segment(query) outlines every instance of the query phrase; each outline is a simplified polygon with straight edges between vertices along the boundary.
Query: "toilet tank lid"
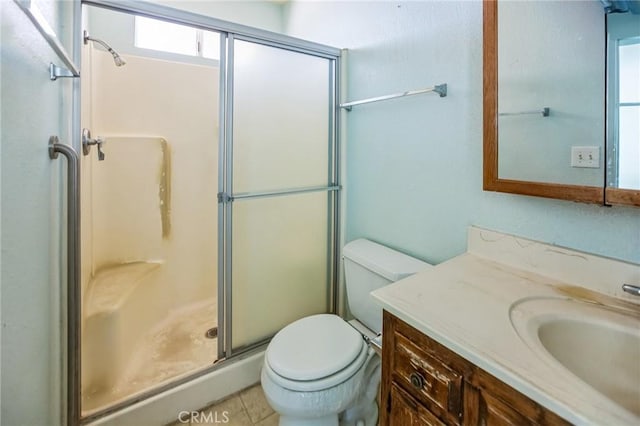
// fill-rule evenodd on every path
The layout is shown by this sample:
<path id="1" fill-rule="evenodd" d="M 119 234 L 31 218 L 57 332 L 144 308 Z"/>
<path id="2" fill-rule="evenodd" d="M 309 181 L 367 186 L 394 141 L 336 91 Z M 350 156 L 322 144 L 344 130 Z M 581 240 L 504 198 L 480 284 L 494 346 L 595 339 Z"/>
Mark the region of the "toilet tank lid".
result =
<path id="1" fill-rule="evenodd" d="M 393 282 L 431 267 L 431 265 L 412 257 L 363 238 L 348 242 L 343 249 L 343 256 L 348 259 L 380 275 Z"/>

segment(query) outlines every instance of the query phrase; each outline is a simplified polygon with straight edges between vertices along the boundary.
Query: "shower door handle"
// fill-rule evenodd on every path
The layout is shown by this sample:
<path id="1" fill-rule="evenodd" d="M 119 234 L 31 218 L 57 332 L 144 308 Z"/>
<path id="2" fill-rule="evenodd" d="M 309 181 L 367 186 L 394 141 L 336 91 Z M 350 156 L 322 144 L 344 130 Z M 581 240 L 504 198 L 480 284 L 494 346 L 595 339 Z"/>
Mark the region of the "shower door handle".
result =
<path id="1" fill-rule="evenodd" d="M 62 153 L 67 159 L 67 281 L 67 325 L 66 329 L 67 337 L 67 411 L 68 425 L 76 424 L 80 418 L 80 360 L 80 319 L 79 314 L 80 304 L 80 268 L 81 264 L 80 241 L 80 171 L 79 156 L 71 146 L 60 143 L 57 136 L 50 136 L 49 141 L 49 158 L 54 159 L 58 158 L 58 154 Z"/>

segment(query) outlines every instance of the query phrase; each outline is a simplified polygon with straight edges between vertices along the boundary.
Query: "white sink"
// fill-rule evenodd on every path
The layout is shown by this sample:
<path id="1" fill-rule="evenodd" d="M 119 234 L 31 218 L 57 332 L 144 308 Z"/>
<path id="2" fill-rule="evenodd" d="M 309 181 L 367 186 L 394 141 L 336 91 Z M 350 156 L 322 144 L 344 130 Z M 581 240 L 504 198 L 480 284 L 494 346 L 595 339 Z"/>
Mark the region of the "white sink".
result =
<path id="1" fill-rule="evenodd" d="M 510 313 L 511 322 L 521 339 L 535 352 L 545 359 L 553 368 L 562 369 L 564 373 L 569 372 L 615 403 L 637 416 L 640 416 L 640 309 L 636 311 L 625 311 L 615 310 L 601 305 L 591 304 L 570 299 L 542 298 L 531 298 L 518 301 L 511 306 Z"/>

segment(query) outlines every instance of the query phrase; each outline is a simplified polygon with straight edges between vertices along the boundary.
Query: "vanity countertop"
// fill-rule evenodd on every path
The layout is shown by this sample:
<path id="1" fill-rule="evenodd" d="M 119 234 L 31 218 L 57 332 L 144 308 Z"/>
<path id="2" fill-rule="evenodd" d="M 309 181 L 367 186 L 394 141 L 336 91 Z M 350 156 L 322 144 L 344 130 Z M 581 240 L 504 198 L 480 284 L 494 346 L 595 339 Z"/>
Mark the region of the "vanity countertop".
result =
<path id="1" fill-rule="evenodd" d="M 375 291 L 371 294 L 383 308 L 514 388 L 574 424 L 640 424 L 640 418 L 611 401 L 535 348 L 531 348 L 518 335 L 510 321 L 510 312 L 514 304 L 525 299 L 587 299 L 591 302 L 613 301 L 636 317 L 640 317 L 640 302 L 620 290 L 621 283 L 640 284 L 640 265 L 613 260 L 478 228 L 470 227 L 468 252 L 427 270 Z"/>

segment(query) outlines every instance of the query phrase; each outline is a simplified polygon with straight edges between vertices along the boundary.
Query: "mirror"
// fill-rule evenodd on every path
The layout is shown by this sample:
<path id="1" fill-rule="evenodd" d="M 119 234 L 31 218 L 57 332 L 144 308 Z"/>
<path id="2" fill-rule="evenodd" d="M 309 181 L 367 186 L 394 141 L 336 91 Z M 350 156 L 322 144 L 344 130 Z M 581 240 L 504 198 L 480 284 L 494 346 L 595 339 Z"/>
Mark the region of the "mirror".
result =
<path id="1" fill-rule="evenodd" d="M 484 189 L 488 190 L 595 203 L 640 205 L 640 78 L 640 16 L 629 13 L 606 13 L 602 3 L 594 1 L 513 2 L 509 1 L 484 1 Z"/>
<path id="2" fill-rule="evenodd" d="M 634 13 L 610 13 L 606 15 L 607 23 L 607 132 L 607 149 L 606 186 L 607 200 L 616 200 L 620 197 L 628 196 L 630 191 L 636 193 L 636 206 L 640 185 L 640 2 L 636 2 Z"/>

